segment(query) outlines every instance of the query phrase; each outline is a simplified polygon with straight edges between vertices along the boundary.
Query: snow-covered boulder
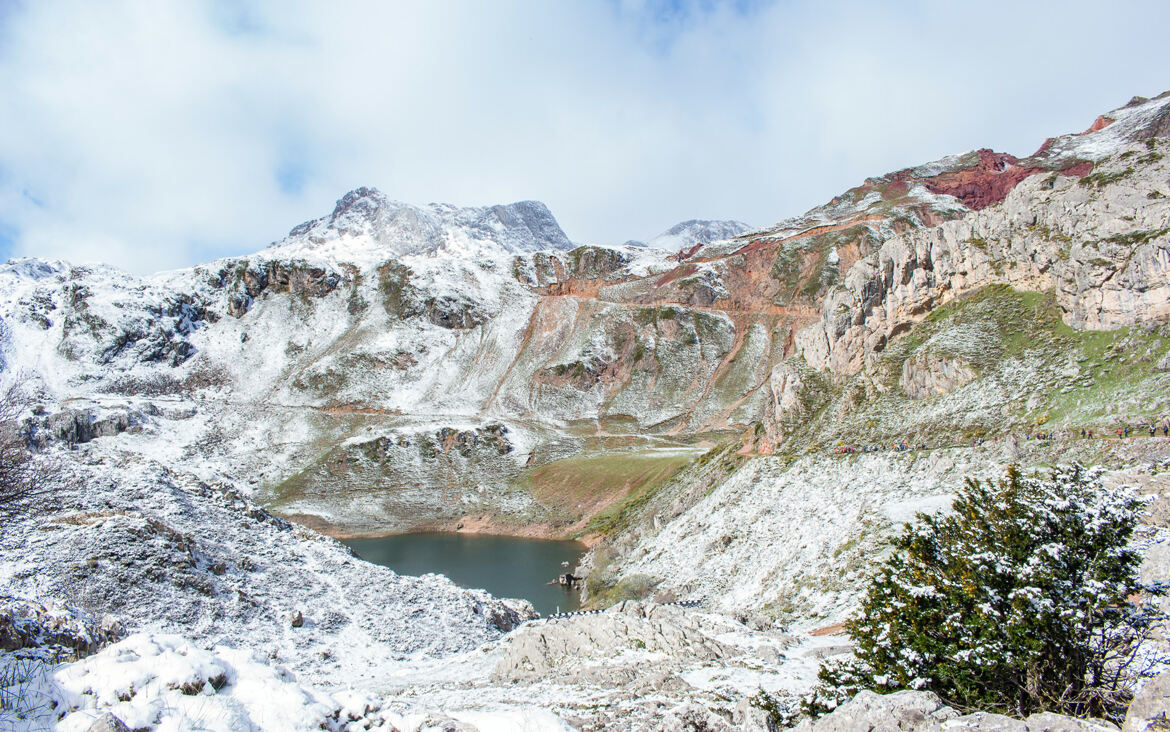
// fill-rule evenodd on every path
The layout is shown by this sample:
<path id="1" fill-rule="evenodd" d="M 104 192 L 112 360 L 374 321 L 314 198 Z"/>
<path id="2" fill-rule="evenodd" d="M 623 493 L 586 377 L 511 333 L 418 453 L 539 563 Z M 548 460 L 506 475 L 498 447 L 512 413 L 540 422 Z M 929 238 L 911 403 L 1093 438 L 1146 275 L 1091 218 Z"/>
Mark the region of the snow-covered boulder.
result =
<path id="1" fill-rule="evenodd" d="M 121 624 L 111 616 L 96 619 L 81 610 L 56 603 L 43 603 L 19 597 L 0 597 L 0 653 L 11 653 L 19 651 L 25 656 L 33 655 L 58 660 L 70 660 L 84 657 L 117 640 L 123 633 Z"/>
<path id="2" fill-rule="evenodd" d="M 943 704 L 937 695 L 930 692 L 904 691 L 883 695 L 866 690 L 859 693 L 850 701 L 818 720 L 806 720 L 795 728 L 795 732 L 853 732 L 880 729 L 887 731 L 916 732 L 957 717 L 958 713 Z"/>
<path id="3" fill-rule="evenodd" d="M 1117 727 L 1106 721 L 1079 719 L 1052 713 L 1036 713 L 1023 720 L 998 714 L 979 712 L 961 716 L 957 711 L 946 705 L 933 692 L 905 690 L 883 695 L 867 690 L 859 693 L 851 700 L 818 720 L 806 720 L 796 727 L 794 732 L 865 732 L 880 730 L 884 732 L 959 732 L 967 730 L 980 730 L 986 732 L 1115 732 Z"/>
<path id="4" fill-rule="evenodd" d="M 527 625 L 507 638 L 504 658 L 495 666 L 494 679 L 511 682 L 556 676 L 590 680 L 595 682 L 637 676 L 633 668 L 648 655 L 678 659 L 713 661 L 737 655 L 738 651 L 715 638 L 723 628 L 678 607 L 631 601 L 626 601 L 602 613 L 586 614 Z M 623 654 L 628 656 L 626 665 L 611 663 Z"/>

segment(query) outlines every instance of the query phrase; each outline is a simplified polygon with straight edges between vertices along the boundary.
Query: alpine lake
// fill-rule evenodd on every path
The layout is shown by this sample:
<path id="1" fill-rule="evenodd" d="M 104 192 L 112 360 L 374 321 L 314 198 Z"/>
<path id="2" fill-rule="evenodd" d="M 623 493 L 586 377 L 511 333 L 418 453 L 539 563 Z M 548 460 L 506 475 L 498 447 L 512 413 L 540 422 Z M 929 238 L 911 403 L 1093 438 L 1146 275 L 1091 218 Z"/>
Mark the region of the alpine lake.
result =
<path id="1" fill-rule="evenodd" d="M 573 569 L 586 549 L 579 542 L 544 540 L 505 536 L 455 533 L 417 533 L 393 535 L 384 537 L 347 539 L 342 541 L 364 560 L 388 567 L 402 575 L 443 574 L 462 587 L 484 589 L 497 597 L 526 599 L 543 615 L 576 610 L 580 605 L 579 591 L 562 587 L 554 581 Z"/>

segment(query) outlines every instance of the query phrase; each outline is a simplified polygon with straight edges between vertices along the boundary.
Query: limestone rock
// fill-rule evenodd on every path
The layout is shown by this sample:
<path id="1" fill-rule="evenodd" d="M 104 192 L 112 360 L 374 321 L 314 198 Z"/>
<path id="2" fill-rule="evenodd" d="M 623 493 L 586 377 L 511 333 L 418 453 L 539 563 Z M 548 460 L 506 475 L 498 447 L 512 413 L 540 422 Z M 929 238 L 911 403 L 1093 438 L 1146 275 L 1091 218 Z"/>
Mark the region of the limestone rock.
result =
<path id="1" fill-rule="evenodd" d="M 1122 728 L 1123 732 L 1153 732 L 1170 728 L 1170 672 L 1165 672 L 1148 681 L 1131 703 Z"/>
<path id="2" fill-rule="evenodd" d="M 775 366 L 771 373 L 771 385 L 776 418 L 781 421 L 785 416 L 795 416 L 805 410 L 800 398 L 804 383 L 800 373 L 795 367 L 788 363 L 782 363 Z"/>
<path id="3" fill-rule="evenodd" d="M 957 387 L 972 381 L 976 374 L 969 364 L 960 359 L 928 352 L 916 354 L 904 362 L 900 381 L 900 385 L 910 398 L 919 399 L 944 394 Z"/>
<path id="4" fill-rule="evenodd" d="M 0 651 L 10 652 L 29 649 L 35 652 L 45 652 L 56 658 L 71 660 L 83 658 L 118 640 L 124 633 L 121 623 L 109 616 L 98 622 L 81 611 L 57 605 L 47 605 L 31 600 L 9 597 L 0 598 Z"/>
<path id="5" fill-rule="evenodd" d="M 645 676 L 644 672 L 636 670 L 639 652 L 702 660 L 716 660 L 736 655 L 734 650 L 705 633 L 702 623 L 695 615 L 677 607 L 632 601 L 626 601 L 603 613 L 565 618 L 527 625 L 508 638 L 506 652 L 493 671 L 493 679 L 506 682 L 526 681 L 553 676 L 587 677 L 596 683 L 611 685 L 630 683 L 634 677 L 626 678 L 623 673 Z M 631 653 L 631 667 L 627 669 L 617 664 L 606 664 L 601 668 L 597 662 L 612 659 L 622 653 Z M 599 667 L 590 668 L 591 660 Z"/>
<path id="6" fill-rule="evenodd" d="M 738 728 L 744 732 L 775 732 L 776 727 L 768 712 L 752 703 L 750 699 L 743 698 L 738 702 L 732 721 Z"/>
<path id="7" fill-rule="evenodd" d="M 669 711 L 662 720 L 661 729 L 665 732 L 733 732 L 733 727 L 726 720 L 700 705 L 694 703 L 681 705 Z"/>
<path id="8" fill-rule="evenodd" d="M 144 419 L 143 415 L 132 410 L 124 408 L 109 410 L 100 410 L 92 408 L 83 409 L 66 409 L 44 417 L 36 427 L 33 440 L 40 448 L 54 440 L 71 445 L 86 443 L 98 438 L 112 436 L 128 431 L 140 424 Z"/>
<path id="9" fill-rule="evenodd" d="M 108 712 L 103 714 L 99 717 L 87 728 L 87 732 L 130 732 L 129 727 L 117 717 Z"/>
<path id="10" fill-rule="evenodd" d="M 858 730 L 871 730 L 917 732 L 958 716 L 957 712 L 944 705 L 934 692 L 903 691 L 882 695 L 867 690 L 859 693 L 851 700 L 831 713 L 815 721 L 806 720 L 796 727 L 796 732 L 854 732 Z"/>
<path id="11" fill-rule="evenodd" d="M 950 732 L 954 730 L 978 730 L 990 732 L 1115 732 L 1117 728 L 1106 720 L 1090 720 L 1074 718 L 1050 712 L 1036 713 L 1023 720 L 999 714 L 978 712 L 954 718 L 944 723 L 928 727 L 929 732 Z"/>
<path id="12" fill-rule="evenodd" d="M 1096 719 L 1078 719 L 1050 712 L 1044 712 L 1031 715 L 1025 720 L 1028 732 L 1106 732 L 1117 730 L 1116 726 L 1104 720 Z"/>
<path id="13" fill-rule="evenodd" d="M 1152 156 L 1148 165 L 1130 165 L 1120 156 L 1099 162 L 1093 173 L 1108 184 L 1076 184 L 1071 177 L 1053 176 L 1050 188 L 1038 175 L 1022 181 L 998 204 L 931 228 L 914 229 L 891 238 L 845 271 L 840 284 L 825 295 L 820 320 L 796 332 L 796 351 L 813 367 L 843 374 L 856 374 L 875 361 L 891 340 L 939 306 L 994 283 L 1036 291 L 1054 290 L 1065 322 L 1077 328 L 1099 330 L 1170 320 L 1170 230 L 1166 226 L 1170 202 L 1146 198 L 1146 193 L 1166 178 L 1167 164 Z M 1136 157 L 1148 152 L 1144 145 L 1132 143 L 1124 152 Z"/>
<path id="14" fill-rule="evenodd" d="M 439 731 L 444 732 L 479 732 L 479 727 L 444 715 L 431 715 L 425 720 L 421 726 L 422 729 Z"/>
<path id="15" fill-rule="evenodd" d="M 981 712 L 977 712 L 972 714 L 954 718 L 943 724 L 933 725 L 926 728 L 931 732 L 940 732 L 954 730 L 983 730 L 987 732 L 1028 732 L 1032 729 L 1025 721 L 1000 714 Z M 1038 729 L 1048 729 L 1043 726 Z"/>
<path id="16" fill-rule="evenodd" d="M 1084 720 L 1053 713 L 1037 713 L 1023 720 L 999 714 L 979 712 L 963 716 L 945 704 L 932 692 L 903 690 L 882 696 L 871 691 L 863 691 L 831 713 L 818 720 L 806 720 L 796 727 L 797 732 L 854 732 L 858 730 L 880 732 L 955 732 L 963 730 L 979 730 L 985 732 L 1109 732 L 1118 728 L 1104 720 Z"/>

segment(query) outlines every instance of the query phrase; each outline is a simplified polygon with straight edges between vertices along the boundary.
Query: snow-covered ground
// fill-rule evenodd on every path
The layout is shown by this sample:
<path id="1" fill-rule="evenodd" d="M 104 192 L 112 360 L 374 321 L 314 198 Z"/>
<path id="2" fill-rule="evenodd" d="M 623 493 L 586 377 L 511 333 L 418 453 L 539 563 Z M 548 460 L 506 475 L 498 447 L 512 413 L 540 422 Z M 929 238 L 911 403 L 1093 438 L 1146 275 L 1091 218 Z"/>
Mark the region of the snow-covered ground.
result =
<path id="1" fill-rule="evenodd" d="M 241 731 L 246 730 L 444 730 L 452 720 L 469 725 L 466 730 L 556 732 L 573 728 L 659 728 L 690 709 L 715 709 L 742 722 L 759 715 L 741 702 L 762 690 L 781 697 L 805 693 L 812 687 L 821 659 L 848 650 L 839 637 L 792 636 L 770 629 L 755 630 L 723 616 L 643 604 L 619 607 L 602 614 L 536 622 L 479 649 L 444 659 L 403 661 L 386 668 L 379 689 L 350 688 L 336 683 L 325 687 L 309 684 L 277 660 L 255 649 L 199 644 L 175 634 L 137 633 L 77 662 L 61 664 L 3 659 L 3 693 L 16 702 L 0 719 L 16 729 L 83 731 L 104 714 L 112 714 L 132 729 Z M 573 657 L 537 650 L 532 640 L 575 642 Z M 540 665 L 540 674 L 524 673 L 517 659 Z"/>

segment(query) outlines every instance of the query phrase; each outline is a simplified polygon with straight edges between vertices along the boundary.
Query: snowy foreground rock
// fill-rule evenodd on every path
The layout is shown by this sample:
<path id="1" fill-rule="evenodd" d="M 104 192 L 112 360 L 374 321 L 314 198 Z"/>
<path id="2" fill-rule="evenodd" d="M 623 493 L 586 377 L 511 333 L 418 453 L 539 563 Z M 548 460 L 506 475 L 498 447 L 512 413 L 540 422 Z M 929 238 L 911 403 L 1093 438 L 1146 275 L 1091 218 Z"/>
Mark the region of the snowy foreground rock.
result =
<path id="1" fill-rule="evenodd" d="M 397 712 L 383 707 L 376 698 L 357 692 L 326 692 L 298 683 L 291 672 L 253 651 L 217 647 L 206 651 L 179 636 L 136 634 L 84 660 L 57 668 L 39 667 L 22 689 L 25 698 L 41 707 L 42 714 L 27 723 L 31 729 L 52 727 L 69 732 L 83 732 L 106 729 L 202 730 L 232 732 L 247 730 L 352 730 L 381 729 L 405 732 L 450 728 L 454 722 L 459 730 L 567 729 L 553 714 L 539 709 L 511 709 L 497 712 L 479 711 L 453 715 Z"/>
<path id="2" fill-rule="evenodd" d="M 980 730 L 1000 732 L 1107 732 L 1117 730 L 1116 726 L 1104 720 L 1084 720 L 1051 713 L 1037 713 L 1023 720 L 997 714 L 979 713 L 964 715 L 943 704 L 934 693 L 919 691 L 901 691 L 886 695 L 863 691 L 835 711 L 816 721 L 807 721 L 795 727 L 795 732 L 867 732 L 880 730 L 886 732 L 945 732 L 965 730 Z"/>
<path id="3" fill-rule="evenodd" d="M 1165 672 L 1152 680 L 1147 682 L 1135 697 L 1127 713 L 1122 732 L 1153 732 L 1157 730 L 1170 728 L 1170 672 Z"/>
<path id="4" fill-rule="evenodd" d="M 66 510 L 7 526 L 0 542 L 6 560 L 0 567 L 8 592 L 33 597 L 61 598 L 99 615 L 115 615 L 134 630 L 177 632 L 206 643 L 256 649 L 309 677 L 343 679 L 360 686 L 376 676 L 379 664 L 420 654 L 435 656 L 462 652 L 497 637 L 534 614 L 528 602 L 497 600 L 484 591 L 462 589 L 443 576 L 406 577 L 361 560 L 332 539 L 274 517 L 245 498 L 228 482 L 202 479 L 149 461 L 112 467 L 103 456 L 91 463 L 69 463 L 74 488 Z M 288 616 L 300 611 L 303 626 L 294 628 Z"/>
<path id="5" fill-rule="evenodd" d="M 282 730 L 443 730 L 694 729 L 762 728 L 762 713 L 744 703 L 744 698 L 760 688 L 791 695 L 807 689 L 821 657 L 834 648 L 822 640 L 797 640 L 775 629 L 754 630 L 727 617 L 644 603 L 625 603 L 608 611 L 534 622 L 480 649 L 446 658 L 416 658 L 382 666 L 381 690 L 315 686 L 299 678 L 285 664 L 256 649 L 204 645 L 176 635 L 138 632 L 81 660 L 57 666 L 44 657 L 4 657 L 2 694 L 21 701 L 17 708 L 26 718 L 17 728 L 86 731 L 111 715 L 131 729 Z"/>

